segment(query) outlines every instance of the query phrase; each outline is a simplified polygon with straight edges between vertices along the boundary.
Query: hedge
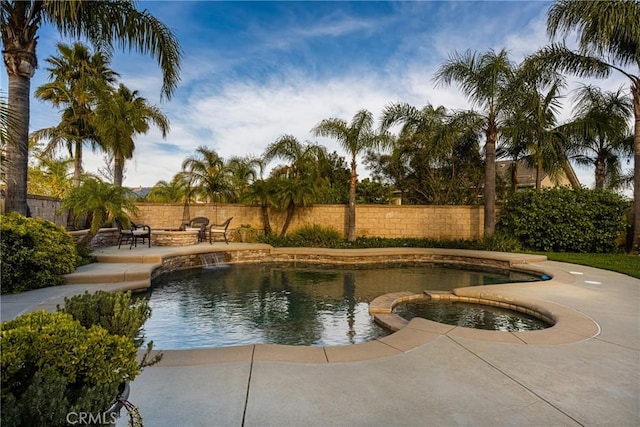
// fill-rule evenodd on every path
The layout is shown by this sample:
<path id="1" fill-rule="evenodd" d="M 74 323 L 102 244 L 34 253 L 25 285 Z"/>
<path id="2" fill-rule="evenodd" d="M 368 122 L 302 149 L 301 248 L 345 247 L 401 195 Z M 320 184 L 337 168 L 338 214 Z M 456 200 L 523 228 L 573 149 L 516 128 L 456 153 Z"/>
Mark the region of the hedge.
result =
<path id="1" fill-rule="evenodd" d="M 602 190 L 556 188 L 539 191 L 529 190 L 515 193 L 501 210 L 497 229 L 516 238 L 524 248 L 539 251 L 601 253 L 612 252 L 619 249 L 619 243 L 626 232 L 627 222 L 626 218 L 630 203 L 617 194 Z"/>
<path id="2" fill-rule="evenodd" d="M 16 293 L 27 290 L 63 284 L 64 280 L 62 275 L 73 272 L 77 265 L 79 259 L 73 237 L 62 228 L 40 218 L 28 218 L 16 213 L 1 215 L 0 264 L 2 287 L 2 293 Z"/>

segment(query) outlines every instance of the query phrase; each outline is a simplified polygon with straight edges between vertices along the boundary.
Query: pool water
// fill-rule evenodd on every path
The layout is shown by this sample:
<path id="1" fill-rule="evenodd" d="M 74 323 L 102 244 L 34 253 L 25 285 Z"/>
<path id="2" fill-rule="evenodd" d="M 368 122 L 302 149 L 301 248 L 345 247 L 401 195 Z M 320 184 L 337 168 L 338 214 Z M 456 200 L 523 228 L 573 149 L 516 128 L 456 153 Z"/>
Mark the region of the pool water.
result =
<path id="1" fill-rule="evenodd" d="M 551 326 L 544 321 L 527 314 L 497 307 L 471 303 L 434 301 L 413 301 L 397 305 L 394 309 L 394 313 L 410 321 L 414 317 L 419 317 L 445 324 L 486 330 L 505 331 L 530 331 L 541 330 Z"/>
<path id="2" fill-rule="evenodd" d="M 187 349 L 263 343 L 314 346 L 331 346 L 365 342 L 390 333 L 375 323 L 368 312 L 369 302 L 378 296 L 391 292 L 408 291 L 419 293 L 425 290 L 451 290 L 459 287 L 540 280 L 524 273 L 499 271 L 476 271 L 429 264 L 346 266 L 325 266 L 312 265 L 259 263 L 232 265 L 170 273 L 155 280 L 147 296 L 153 314 L 144 327 L 145 336 L 159 349 Z"/>

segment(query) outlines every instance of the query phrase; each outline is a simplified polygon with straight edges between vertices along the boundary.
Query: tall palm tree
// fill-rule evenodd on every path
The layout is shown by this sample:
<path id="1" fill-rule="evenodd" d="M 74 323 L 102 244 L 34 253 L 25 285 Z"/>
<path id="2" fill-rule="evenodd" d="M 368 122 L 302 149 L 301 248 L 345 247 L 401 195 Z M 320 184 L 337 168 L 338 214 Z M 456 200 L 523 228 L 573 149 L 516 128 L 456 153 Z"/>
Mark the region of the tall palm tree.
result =
<path id="1" fill-rule="evenodd" d="M 558 34 L 566 37 L 575 30 L 579 37 L 579 52 L 572 51 L 563 44 L 554 44 L 541 50 L 536 57 L 564 72 L 570 72 L 582 77 L 607 77 L 615 71 L 629 79 L 633 102 L 635 126 L 634 135 L 634 188 L 632 249 L 637 249 L 640 236 L 640 2 L 633 0 L 605 1 L 601 0 L 585 2 L 578 0 L 559 0 L 549 9 L 547 19 L 547 31 L 553 40 Z M 629 71 L 628 67 L 632 67 L 634 71 Z"/>
<path id="2" fill-rule="evenodd" d="M 31 138 L 40 139 L 48 139 L 49 143 L 45 149 L 44 154 L 51 156 L 60 145 L 66 145 L 70 154 L 74 159 L 74 185 L 79 186 L 82 172 L 82 148 L 86 140 L 96 144 L 94 124 L 95 120 L 95 108 L 98 101 L 110 89 L 109 84 L 114 82 L 118 74 L 109 68 L 109 58 L 102 52 L 91 53 L 87 45 L 77 42 L 71 46 L 61 43 L 57 45 L 59 56 L 51 56 L 45 60 L 51 65 L 47 69 L 50 74 L 51 81 L 35 89 L 35 95 L 38 99 L 51 102 L 54 107 L 63 107 L 62 117 L 58 126 L 41 129 L 31 134 Z"/>
<path id="3" fill-rule="evenodd" d="M 118 187 L 122 186 L 124 166 L 125 161 L 132 158 L 135 147 L 134 139 L 136 135 L 148 132 L 150 123 L 154 124 L 160 129 L 163 139 L 169 130 L 169 121 L 159 108 L 149 104 L 145 98 L 139 96 L 137 90 L 131 90 L 122 84 L 119 84 L 118 89 L 99 103 L 96 112 L 97 118 L 95 122 L 96 134 L 102 147 L 113 154 L 114 164 L 114 185 Z"/>
<path id="4" fill-rule="evenodd" d="M 613 189 L 620 185 L 622 175 L 620 158 L 633 155 L 633 147 L 629 119 L 632 115 L 633 107 L 631 98 L 624 93 L 621 88 L 616 91 L 603 91 L 599 88 L 588 85 L 579 88 L 576 94 L 574 112 L 575 118 L 570 125 L 570 133 L 575 144 L 574 150 L 576 154 L 574 158 L 579 164 L 593 166 L 595 170 L 595 188 L 601 189 L 607 187 Z"/>
<path id="5" fill-rule="evenodd" d="M 311 130 L 315 136 L 334 137 L 351 158 L 350 166 L 351 176 L 350 174 L 349 194 L 347 235 L 348 241 L 353 242 L 356 238 L 356 194 L 357 172 L 357 156 L 381 145 L 382 139 L 379 135 L 374 132 L 373 125 L 373 115 L 368 111 L 364 109 L 357 112 L 349 125 L 345 120 L 334 118 L 324 119 Z"/>
<path id="6" fill-rule="evenodd" d="M 386 132 L 393 125 L 402 124 L 398 140 L 421 146 L 423 154 L 428 154 L 425 164 L 426 164 L 441 172 L 448 171 L 450 182 L 454 183 L 457 179 L 456 173 L 458 164 L 464 159 L 470 159 L 477 148 L 475 141 L 482 125 L 482 118 L 473 111 L 448 112 L 445 107 L 441 106 L 435 108 L 429 104 L 419 110 L 407 103 L 389 104 L 383 111 L 380 128 L 382 132 Z"/>
<path id="7" fill-rule="evenodd" d="M 6 149 L 8 145 L 9 128 L 16 125 L 15 115 L 9 112 L 6 92 L 0 90 L 0 181 L 6 184 L 6 174 L 8 166 L 7 163 Z"/>
<path id="8" fill-rule="evenodd" d="M 501 124 L 506 110 L 505 93 L 508 86 L 513 77 L 514 67 L 509 59 L 506 51 L 502 50 L 497 53 L 491 50 L 482 54 L 469 51 L 462 55 L 455 52 L 450 56 L 449 60 L 439 68 L 435 75 L 434 80 L 439 84 L 449 85 L 453 82 L 457 82 L 459 87 L 471 102 L 482 109 L 485 122 L 485 167 L 484 190 L 484 235 L 489 236 L 494 233 L 496 220 L 495 208 L 496 198 L 496 146 Z"/>
<path id="9" fill-rule="evenodd" d="M 133 49 L 143 54 L 149 54 L 157 60 L 163 74 L 162 95 L 170 98 L 179 80 L 181 54 L 176 38 L 168 28 L 145 10 L 137 10 L 133 1 L 123 0 L 101 1 L 5 0 L 0 3 L 0 32 L 2 37 L 4 62 L 8 76 L 8 108 L 16 117 L 16 126 L 9 129 L 6 151 L 8 162 L 6 205 L 6 212 L 16 211 L 24 215 L 28 214 L 26 200 L 30 103 L 30 83 L 37 67 L 36 48 L 39 28 L 44 24 L 53 25 L 63 36 L 75 38 L 87 38 L 93 46 L 102 51 L 109 52 L 114 43 L 124 49 Z"/>
<path id="10" fill-rule="evenodd" d="M 560 75 L 551 80 L 542 83 L 537 75 L 528 69 L 532 65 L 526 62 L 518 68 L 511 90 L 510 105 L 510 113 L 503 126 L 503 135 L 505 151 L 518 157 L 523 155 L 523 159 L 529 166 L 535 170 L 535 189 L 540 191 L 544 171 L 550 175 L 551 179 L 557 181 L 567 162 L 569 148 L 568 139 L 564 132 L 565 126 L 559 124 L 558 118 L 561 96 L 560 90 L 564 87 L 564 81 Z"/>

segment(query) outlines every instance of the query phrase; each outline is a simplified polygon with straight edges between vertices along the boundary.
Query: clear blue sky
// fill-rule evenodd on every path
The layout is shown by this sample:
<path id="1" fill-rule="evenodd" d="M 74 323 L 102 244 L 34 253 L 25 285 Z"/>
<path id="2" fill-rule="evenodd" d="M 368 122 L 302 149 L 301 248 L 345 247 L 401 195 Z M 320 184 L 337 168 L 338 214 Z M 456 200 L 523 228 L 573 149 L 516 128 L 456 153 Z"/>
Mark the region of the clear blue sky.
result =
<path id="1" fill-rule="evenodd" d="M 548 42 L 545 30 L 546 14 L 551 1 L 304 2 L 258 2 L 145 1 L 137 3 L 140 9 L 146 8 L 175 32 L 183 51 L 182 80 L 171 101 L 162 103 L 160 99 L 161 73 L 152 58 L 117 51 L 111 67 L 121 74 L 120 81 L 160 107 L 170 120 L 172 130 L 164 141 L 155 129 L 137 138 L 135 158 L 127 163 L 125 186 L 151 186 L 161 179 L 168 180 L 180 170 L 182 161 L 200 145 L 207 145 L 226 159 L 234 155 L 261 154 L 266 146 L 283 134 L 292 134 L 301 141 L 316 141 L 345 156 L 334 141 L 312 137 L 309 130 L 323 118 L 336 117 L 349 121 L 358 110 L 366 108 L 378 119 L 386 103 L 407 102 L 419 108 L 429 103 L 454 109 L 471 107 L 456 87 L 436 87 L 432 79 L 435 71 L 453 51 L 507 49 L 516 63 Z M 32 89 L 48 80 L 45 58 L 56 53 L 55 44 L 63 40 L 51 27 L 42 27 L 38 47 L 39 68 L 32 82 Z M 60 115 L 49 105 L 32 99 L 31 130 L 56 125 Z M 85 169 L 94 172 L 103 165 L 102 155 L 86 148 Z M 626 81 L 617 77 L 594 82 L 604 89 L 615 90 Z M 592 170 L 577 170 L 584 185 L 593 183 Z M 0 76 L 0 86 L 7 88 L 5 71 Z M 366 175 L 367 171 L 360 165 L 359 174 Z"/>

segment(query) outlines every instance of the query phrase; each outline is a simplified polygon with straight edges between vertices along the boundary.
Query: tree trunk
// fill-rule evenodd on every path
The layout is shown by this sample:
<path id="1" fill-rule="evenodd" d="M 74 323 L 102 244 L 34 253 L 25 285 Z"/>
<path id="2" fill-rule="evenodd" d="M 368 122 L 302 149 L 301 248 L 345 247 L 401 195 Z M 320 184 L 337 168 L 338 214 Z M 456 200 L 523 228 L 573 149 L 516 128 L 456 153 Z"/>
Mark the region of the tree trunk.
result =
<path id="1" fill-rule="evenodd" d="M 494 119 L 490 118 L 486 135 L 485 154 L 485 174 L 484 197 L 484 236 L 489 237 L 494 234 L 496 221 L 495 210 L 496 182 L 496 151 L 497 129 Z"/>
<path id="2" fill-rule="evenodd" d="M 263 227 L 264 231 L 267 236 L 271 234 L 272 230 L 271 229 L 269 215 L 268 211 L 268 207 L 263 205 L 261 208 L 262 213 Z"/>
<path id="3" fill-rule="evenodd" d="M 7 18 L 6 27 L 2 27 L 3 59 L 8 77 L 8 116 L 11 120 L 7 130 L 8 142 L 6 148 L 6 189 L 5 212 L 18 212 L 24 215 L 28 215 L 27 194 L 28 147 L 28 141 L 30 110 L 30 83 L 37 66 L 37 61 L 35 53 L 37 41 L 35 36 L 42 4 L 38 2 L 33 3 L 29 12 L 27 2 L 15 2 L 14 9 Z"/>
<path id="4" fill-rule="evenodd" d="M 290 224 L 294 214 L 295 210 L 295 203 L 292 201 L 288 203 L 287 210 L 287 214 L 285 220 L 280 236 L 282 238 L 285 236 Z"/>
<path id="5" fill-rule="evenodd" d="M 6 213 L 15 212 L 27 216 L 28 212 L 27 199 L 27 176 L 28 154 L 28 139 L 30 108 L 29 100 L 30 88 L 30 77 L 11 72 L 7 66 L 9 80 L 8 103 L 8 114 L 11 119 L 11 125 L 7 128 L 8 138 L 8 143 L 6 147 L 6 164 L 7 168 L 6 179 L 6 192 L 5 209 Z"/>
<path id="6" fill-rule="evenodd" d="M 82 155 L 82 149 L 83 141 L 79 140 L 75 142 L 74 170 L 73 183 L 74 187 L 79 187 L 83 170 L 82 165 L 83 160 Z"/>
<path id="7" fill-rule="evenodd" d="M 638 249 L 639 238 L 640 234 L 640 80 L 637 80 L 632 83 L 632 89 L 634 108 L 635 129 L 634 134 L 634 189 L 633 212 L 632 243 L 631 250 L 634 251 Z"/>
<path id="8" fill-rule="evenodd" d="M 595 189 L 603 189 L 605 181 L 606 175 L 605 160 L 602 156 L 598 156 L 595 163 Z"/>
<path id="9" fill-rule="evenodd" d="M 352 159 L 351 166 L 350 186 L 349 195 L 348 217 L 347 226 L 347 237 L 349 242 L 355 241 L 356 237 L 356 181 L 357 177 L 356 170 L 356 162 L 355 157 Z"/>
<path id="10" fill-rule="evenodd" d="M 114 182 L 113 183 L 115 187 L 122 187 L 123 176 L 124 172 L 124 163 L 125 161 L 123 156 L 114 153 L 114 171 L 113 178 Z"/>
<path id="11" fill-rule="evenodd" d="M 80 241 L 79 240 L 77 244 L 80 248 L 81 247 L 89 248 L 89 246 L 96 234 L 94 233 L 89 229 L 86 235 L 82 237 Z"/>
<path id="12" fill-rule="evenodd" d="M 541 190 L 542 180 L 542 159 L 538 159 L 537 163 L 536 164 L 536 173 L 535 184 L 535 188 L 536 192 Z"/>

